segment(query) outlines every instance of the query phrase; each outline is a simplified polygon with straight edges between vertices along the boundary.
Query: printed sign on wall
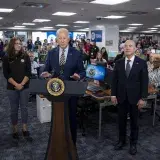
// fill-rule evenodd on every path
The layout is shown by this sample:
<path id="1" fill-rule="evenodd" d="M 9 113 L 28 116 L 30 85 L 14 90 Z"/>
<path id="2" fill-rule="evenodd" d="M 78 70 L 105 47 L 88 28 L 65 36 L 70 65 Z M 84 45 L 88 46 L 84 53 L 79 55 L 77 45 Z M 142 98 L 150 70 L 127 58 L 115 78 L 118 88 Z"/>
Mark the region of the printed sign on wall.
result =
<path id="1" fill-rule="evenodd" d="M 102 30 L 92 30 L 91 33 L 91 41 L 94 42 L 102 42 Z"/>

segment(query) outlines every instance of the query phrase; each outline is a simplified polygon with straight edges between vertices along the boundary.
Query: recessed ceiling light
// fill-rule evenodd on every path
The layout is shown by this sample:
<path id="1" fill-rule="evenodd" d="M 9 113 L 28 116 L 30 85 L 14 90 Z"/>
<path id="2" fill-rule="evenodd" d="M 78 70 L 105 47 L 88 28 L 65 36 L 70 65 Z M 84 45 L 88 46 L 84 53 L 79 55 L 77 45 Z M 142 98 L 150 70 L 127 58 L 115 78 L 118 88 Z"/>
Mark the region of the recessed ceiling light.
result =
<path id="1" fill-rule="evenodd" d="M 159 28 L 147 28 L 153 30 L 157 30 Z"/>
<path id="2" fill-rule="evenodd" d="M 13 26 L 16 28 L 23 28 L 27 26 L 25 26 Z"/>
<path id="3" fill-rule="evenodd" d="M 80 27 L 82 26 L 72 26 L 76 28 Z"/>
<path id="4" fill-rule="evenodd" d="M 43 27 L 46 29 L 52 29 L 54 27 Z"/>
<path id="5" fill-rule="evenodd" d="M 144 33 L 151 33 L 153 31 L 141 31 Z"/>
<path id="6" fill-rule="evenodd" d="M 1 8 L 0 7 L 0 12 L 7 13 L 9 13 L 13 11 L 14 9 Z"/>
<path id="7" fill-rule="evenodd" d="M 21 25 L 35 25 L 35 23 L 24 23 Z"/>
<path id="8" fill-rule="evenodd" d="M 160 10 L 160 6 L 159 8 L 155 8 L 156 10 Z"/>
<path id="9" fill-rule="evenodd" d="M 57 13 L 53 13 L 52 15 L 63 16 L 71 16 L 77 14 L 73 12 L 55 12 Z"/>
<path id="10" fill-rule="evenodd" d="M 135 26 L 140 26 L 144 24 L 132 23 L 134 24 L 130 24 L 128 25 Z"/>
<path id="11" fill-rule="evenodd" d="M 97 4 L 110 5 L 114 5 L 127 2 L 131 1 L 129 0 L 95 0 L 90 2 L 91 3 Z"/>
<path id="12" fill-rule="evenodd" d="M 58 24 L 55 26 L 64 26 L 64 27 L 69 25 L 65 24 Z"/>
<path id="13" fill-rule="evenodd" d="M 120 16 L 113 15 L 109 16 L 103 18 L 112 19 L 119 19 L 127 17 L 125 16 Z"/>
<path id="14" fill-rule="evenodd" d="M 86 23 L 91 23 L 88 21 L 77 21 L 73 23 L 83 23 L 81 24 Z"/>
<path id="15" fill-rule="evenodd" d="M 2 17 L 0 17 L 0 20 L 4 18 Z"/>
<path id="16" fill-rule="evenodd" d="M 118 32 L 132 32 L 129 30 L 121 30 Z"/>
<path id="17" fill-rule="evenodd" d="M 36 19 L 32 21 L 34 22 L 38 22 L 42 23 L 43 22 L 48 22 L 52 20 L 46 19 Z"/>

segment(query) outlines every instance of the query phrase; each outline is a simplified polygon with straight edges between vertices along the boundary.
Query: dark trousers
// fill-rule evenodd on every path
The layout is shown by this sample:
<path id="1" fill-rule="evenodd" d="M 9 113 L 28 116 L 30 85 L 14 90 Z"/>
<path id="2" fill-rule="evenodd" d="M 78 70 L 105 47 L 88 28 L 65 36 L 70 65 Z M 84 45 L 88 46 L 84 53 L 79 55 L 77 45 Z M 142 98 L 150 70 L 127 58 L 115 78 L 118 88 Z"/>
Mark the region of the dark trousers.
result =
<path id="1" fill-rule="evenodd" d="M 118 108 L 118 112 L 119 128 L 119 141 L 124 142 L 125 142 L 126 138 L 126 134 L 127 120 L 127 115 L 129 112 L 130 116 L 130 131 L 131 129 L 130 138 L 130 143 L 132 144 L 136 144 L 138 139 L 138 112 L 139 114 L 138 109 L 138 107 L 135 103 L 134 105 L 129 103 L 128 100 L 126 100 L 121 104 L 119 104 Z"/>
<path id="2" fill-rule="evenodd" d="M 76 97 L 71 97 L 69 100 L 69 104 L 68 102 L 69 108 L 69 115 L 70 127 L 72 139 L 74 144 L 76 145 L 77 133 L 77 121 L 76 117 L 77 107 L 78 98 Z"/>

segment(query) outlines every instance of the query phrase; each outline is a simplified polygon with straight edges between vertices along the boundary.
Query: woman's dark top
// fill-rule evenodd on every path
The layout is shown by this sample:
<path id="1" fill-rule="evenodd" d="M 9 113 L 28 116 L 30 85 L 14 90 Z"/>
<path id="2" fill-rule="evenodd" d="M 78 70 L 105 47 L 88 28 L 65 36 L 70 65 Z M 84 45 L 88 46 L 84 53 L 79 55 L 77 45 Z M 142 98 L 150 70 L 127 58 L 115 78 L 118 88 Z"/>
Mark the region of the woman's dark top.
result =
<path id="1" fill-rule="evenodd" d="M 4 76 L 7 80 L 7 89 L 10 90 L 15 90 L 14 86 L 10 83 L 8 81 L 9 78 L 13 78 L 17 83 L 21 83 L 26 75 L 29 79 L 31 75 L 31 64 L 29 56 L 26 54 L 21 54 L 17 55 L 13 58 L 9 58 L 7 54 L 3 57 L 3 72 Z M 28 88 L 29 86 L 29 80 L 24 86 L 24 88 Z"/>

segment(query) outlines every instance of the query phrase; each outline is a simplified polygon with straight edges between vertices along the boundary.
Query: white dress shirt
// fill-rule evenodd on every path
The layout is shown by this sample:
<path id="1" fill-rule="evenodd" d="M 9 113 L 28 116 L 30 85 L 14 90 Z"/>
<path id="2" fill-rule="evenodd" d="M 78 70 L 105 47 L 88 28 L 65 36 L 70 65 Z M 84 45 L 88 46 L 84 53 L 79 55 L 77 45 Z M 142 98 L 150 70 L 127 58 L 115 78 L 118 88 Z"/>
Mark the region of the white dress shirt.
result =
<path id="1" fill-rule="evenodd" d="M 130 60 L 129 65 L 130 63 L 130 70 L 132 68 L 135 57 L 135 55 L 133 55 L 131 59 L 127 59 L 129 58 L 125 57 L 125 69 L 126 71 L 127 60 Z"/>
<path id="2" fill-rule="evenodd" d="M 64 49 L 66 51 L 64 52 L 65 58 L 65 63 L 67 58 L 68 52 L 69 46 L 68 46 Z M 61 54 L 62 56 L 63 49 L 59 47 L 59 61 L 60 63 Z"/>
<path id="3" fill-rule="evenodd" d="M 39 65 L 36 61 L 32 61 L 34 62 L 31 62 L 31 72 L 33 75 L 37 75 L 37 69 L 39 66 Z"/>

